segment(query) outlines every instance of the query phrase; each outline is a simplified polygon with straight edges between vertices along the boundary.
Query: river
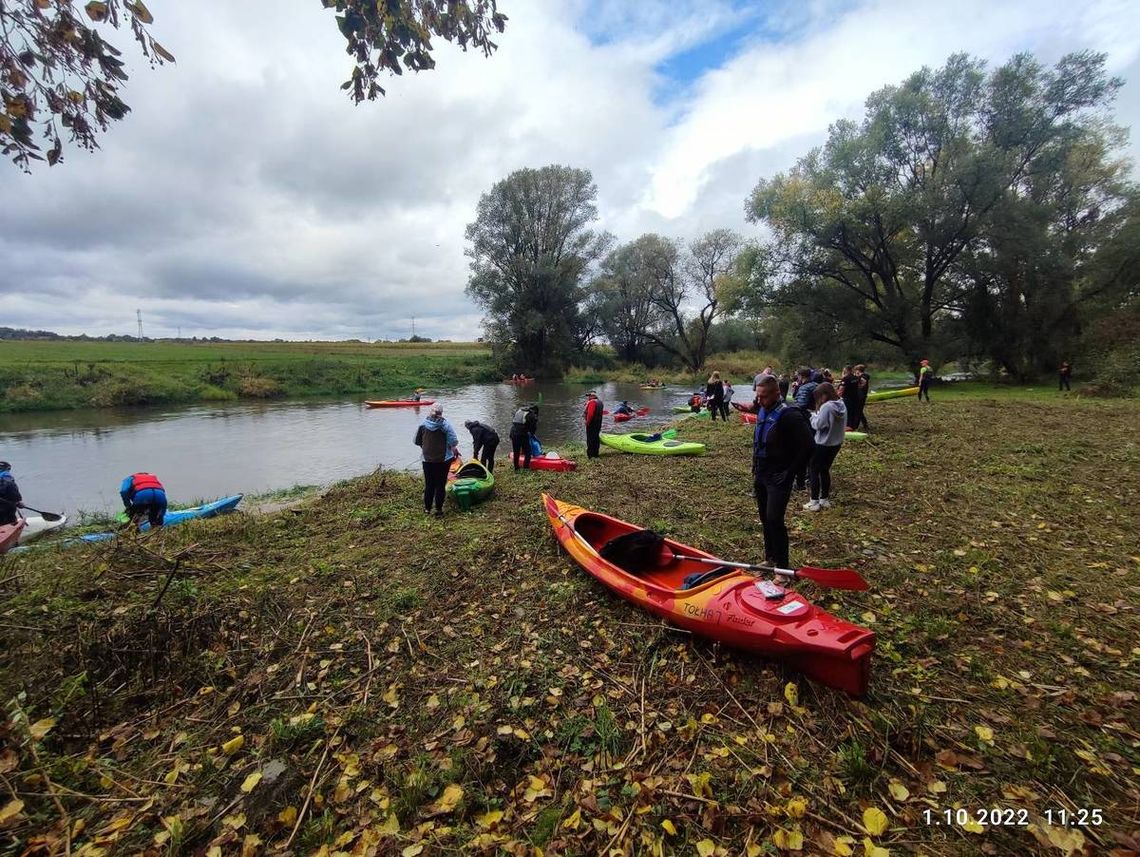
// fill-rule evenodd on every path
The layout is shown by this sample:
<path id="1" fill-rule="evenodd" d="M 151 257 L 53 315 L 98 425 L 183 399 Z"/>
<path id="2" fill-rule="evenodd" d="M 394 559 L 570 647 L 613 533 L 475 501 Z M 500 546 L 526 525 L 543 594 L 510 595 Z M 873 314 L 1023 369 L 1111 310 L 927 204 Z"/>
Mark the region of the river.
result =
<path id="1" fill-rule="evenodd" d="M 188 504 L 236 493 L 265 493 L 303 485 L 325 485 L 383 468 L 419 470 L 419 454 L 411 439 L 427 408 L 367 409 L 360 399 L 204 404 L 191 406 L 0 414 L 0 459 L 9 461 L 27 504 L 46 511 L 99 513 L 119 510 L 118 485 L 125 476 L 138 471 L 155 472 L 166 486 L 172 503 Z M 617 431 L 640 430 L 672 418 L 671 406 L 682 403 L 691 389 L 677 386 L 642 391 L 636 384 L 597 384 L 534 383 L 525 385 L 485 384 L 423 394 L 441 403 L 466 455 L 471 453 L 471 437 L 462 423 L 474 419 L 496 428 L 502 439 L 497 456 L 502 467 L 510 451 L 508 432 L 512 414 L 520 403 L 540 402 L 538 436 L 547 450 L 570 441 L 585 441 L 581 415 L 587 389 L 597 390 L 609 408 L 623 399 L 652 408 L 649 416 L 618 425 Z M 745 402 L 752 391 L 741 385 L 735 398 Z M 615 430 L 607 417 L 603 431 Z"/>

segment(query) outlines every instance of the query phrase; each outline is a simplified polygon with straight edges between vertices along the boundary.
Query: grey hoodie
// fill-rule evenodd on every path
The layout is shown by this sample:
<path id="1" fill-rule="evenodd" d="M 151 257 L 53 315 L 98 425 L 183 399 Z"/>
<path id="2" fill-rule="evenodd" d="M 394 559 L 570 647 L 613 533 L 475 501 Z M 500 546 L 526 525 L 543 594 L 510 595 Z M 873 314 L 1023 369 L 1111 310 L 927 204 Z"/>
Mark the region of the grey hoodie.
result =
<path id="1" fill-rule="evenodd" d="M 845 436 L 846 414 L 846 407 L 842 399 L 828 401 L 823 404 L 818 411 L 810 415 L 812 428 L 815 429 L 815 444 L 823 446 L 838 446 L 842 444 Z"/>

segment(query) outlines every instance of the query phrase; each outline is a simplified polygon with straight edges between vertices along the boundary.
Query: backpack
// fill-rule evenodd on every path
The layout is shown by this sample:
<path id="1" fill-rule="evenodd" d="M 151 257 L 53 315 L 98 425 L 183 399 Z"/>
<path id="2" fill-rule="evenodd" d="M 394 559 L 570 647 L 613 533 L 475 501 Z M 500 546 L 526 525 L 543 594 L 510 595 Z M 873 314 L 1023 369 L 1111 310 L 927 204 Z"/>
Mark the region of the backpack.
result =
<path id="1" fill-rule="evenodd" d="M 664 535 L 649 529 L 635 531 L 610 539 L 599 552 L 602 558 L 630 573 L 642 573 L 658 566 L 664 544 Z"/>

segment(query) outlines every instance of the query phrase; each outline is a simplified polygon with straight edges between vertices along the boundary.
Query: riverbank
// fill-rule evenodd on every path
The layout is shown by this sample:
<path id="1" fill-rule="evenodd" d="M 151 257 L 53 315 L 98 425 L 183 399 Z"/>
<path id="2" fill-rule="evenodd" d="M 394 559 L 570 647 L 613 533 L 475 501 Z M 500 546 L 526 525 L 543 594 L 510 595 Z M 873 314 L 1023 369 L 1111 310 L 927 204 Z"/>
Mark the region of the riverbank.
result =
<path id="1" fill-rule="evenodd" d="M 490 349 L 478 343 L 222 342 L 153 341 L 147 342 L 0 341 L 0 412 L 12 412 L 250 399 L 292 398 L 354 394 L 377 398 L 406 396 L 417 387 L 448 387 L 498 380 L 498 373 L 493 369 Z"/>
<path id="2" fill-rule="evenodd" d="M 495 498 L 468 515 L 424 518 L 417 478 L 387 471 L 336 485 L 317 500 L 267 516 L 237 515 L 97 547 L 4 559 L 0 569 L 0 695 L 6 701 L 0 834 L 22 847 L 95 846 L 119 852 L 273 851 L 369 853 L 625 853 L 864 853 L 864 840 L 891 853 L 1093 854 L 1135 844 L 1139 723 L 1140 479 L 1135 432 L 1137 404 L 1049 396 L 1027 401 L 964 397 L 949 406 L 904 400 L 871 404 L 872 440 L 847 446 L 836 461 L 835 507 L 819 514 L 790 510 L 794 561 L 856 568 L 873 584 L 869 593 L 801 589 L 820 605 L 879 634 L 870 696 L 857 702 L 768 662 L 677 632 L 605 591 L 558 549 L 537 501 L 541 490 L 658 530 L 729 558 L 756 561 L 761 555 L 748 478 L 749 430 L 736 423 L 683 422 L 681 436 L 709 444 L 706 457 L 672 460 L 605 453 L 572 473 L 513 473 L 501 456 Z M 1080 812 L 1097 826 L 1066 828 L 1060 814 Z"/>

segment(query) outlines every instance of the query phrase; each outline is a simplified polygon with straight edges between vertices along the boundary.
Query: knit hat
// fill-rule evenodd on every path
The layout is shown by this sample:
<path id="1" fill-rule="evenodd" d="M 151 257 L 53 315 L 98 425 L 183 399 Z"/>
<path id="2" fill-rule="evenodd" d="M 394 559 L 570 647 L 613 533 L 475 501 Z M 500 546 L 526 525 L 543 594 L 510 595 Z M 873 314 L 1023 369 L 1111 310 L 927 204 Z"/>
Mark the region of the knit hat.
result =
<path id="1" fill-rule="evenodd" d="M 597 394 L 596 392 L 591 390 L 586 393 L 587 397 L 596 398 L 597 398 Z"/>
<path id="2" fill-rule="evenodd" d="M 431 407 L 429 414 L 433 417 L 442 417 L 443 413 L 443 406 L 440 404 L 436 404 Z"/>

